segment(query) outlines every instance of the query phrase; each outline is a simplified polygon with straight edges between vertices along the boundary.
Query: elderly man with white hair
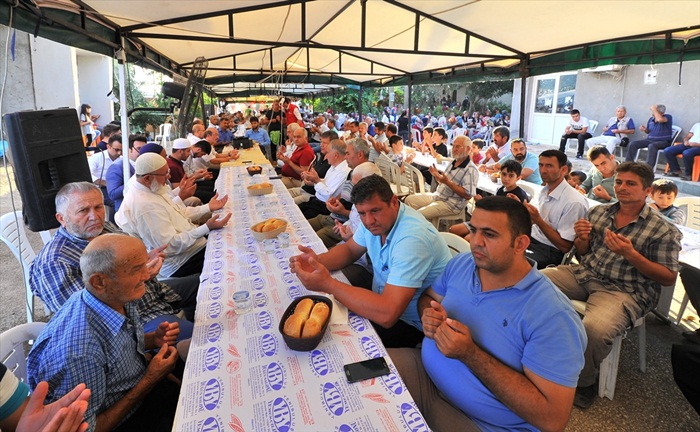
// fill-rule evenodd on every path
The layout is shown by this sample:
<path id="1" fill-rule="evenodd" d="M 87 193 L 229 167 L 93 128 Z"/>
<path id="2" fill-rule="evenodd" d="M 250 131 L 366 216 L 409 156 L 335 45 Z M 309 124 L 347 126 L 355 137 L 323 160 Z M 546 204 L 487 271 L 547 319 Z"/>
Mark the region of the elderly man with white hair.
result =
<path id="1" fill-rule="evenodd" d="M 408 206 L 418 210 L 427 219 L 435 223 L 440 216 L 453 215 L 459 214 L 466 207 L 466 201 L 476 195 L 476 188 L 479 177 L 479 170 L 470 159 L 471 149 L 471 140 L 465 136 L 458 136 L 454 141 L 452 150 L 454 159 L 450 172 L 445 173 L 441 172 L 434 166 L 430 168 L 430 172 L 439 185 L 435 193 L 427 193 L 408 196 L 405 202 Z"/>
<path id="2" fill-rule="evenodd" d="M 622 139 L 635 132 L 635 124 L 631 117 L 627 116 L 627 111 L 625 105 L 619 105 L 616 109 L 616 115 L 611 117 L 603 129 L 603 133 L 599 136 L 586 140 L 585 144 L 590 148 L 596 145 L 605 145 L 610 154 L 614 154 L 615 147 L 619 145 Z"/>
<path id="3" fill-rule="evenodd" d="M 201 226 L 194 225 L 190 220 L 197 220 L 206 214 L 223 208 L 228 200 L 227 196 L 219 198 L 217 193 L 208 204 L 196 207 L 180 207 L 173 202 L 166 182 L 169 175 L 169 168 L 164 158 L 154 153 L 140 155 L 135 164 L 135 177 L 136 181 L 126 194 L 120 210 L 115 217 L 117 224 L 126 232 L 141 239 L 149 250 L 165 245 L 165 259 L 160 272 L 161 277 L 181 277 L 201 272 L 204 260 L 206 237 L 210 230 L 219 229 L 226 225 L 231 216 L 231 213 L 221 218 L 217 215 L 213 215 Z"/>

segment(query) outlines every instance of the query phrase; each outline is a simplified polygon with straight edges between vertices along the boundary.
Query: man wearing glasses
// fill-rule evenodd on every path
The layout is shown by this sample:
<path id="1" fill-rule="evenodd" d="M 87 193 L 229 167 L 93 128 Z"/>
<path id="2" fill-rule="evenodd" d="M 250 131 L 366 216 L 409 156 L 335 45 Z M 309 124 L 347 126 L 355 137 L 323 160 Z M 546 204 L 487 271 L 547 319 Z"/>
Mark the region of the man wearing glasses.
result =
<path id="1" fill-rule="evenodd" d="M 116 134 L 111 136 L 107 145 L 107 150 L 103 151 L 97 152 L 90 157 L 88 161 L 93 183 L 99 185 L 105 200 L 104 204 L 111 207 L 114 204 L 107 194 L 106 185 L 106 177 L 107 171 L 112 164 L 122 156 L 122 136 Z"/>

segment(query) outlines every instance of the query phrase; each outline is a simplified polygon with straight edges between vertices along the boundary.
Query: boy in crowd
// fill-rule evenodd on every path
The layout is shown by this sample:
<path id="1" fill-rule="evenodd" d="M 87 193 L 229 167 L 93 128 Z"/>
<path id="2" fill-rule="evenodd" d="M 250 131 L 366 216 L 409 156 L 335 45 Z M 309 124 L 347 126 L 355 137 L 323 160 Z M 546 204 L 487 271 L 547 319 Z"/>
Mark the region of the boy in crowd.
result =
<path id="1" fill-rule="evenodd" d="M 652 190 L 650 196 L 653 202 L 648 205 L 655 209 L 668 220 L 675 224 L 682 225 L 686 222 L 686 213 L 680 208 L 673 205 L 678 193 L 678 188 L 673 181 L 666 179 L 657 179 L 652 184 Z"/>
<path id="2" fill-rule="evenodd" d="M 516 160 L 508 160 L 500 167 L 501 180 L 502 186 L 496 191 L 496 196 L 507 196 L 512 198 L 516 198 L 521 202 L 529 202 L 530 198 L 526 192 L 517 185 L 517 181 L 521 179 L 522 167 Z M 464 237 L 468 242 L 470 239 L 468 222 L 464 222 L 453 225 L 449 228 L 449 232 Z M 477 194 L 473 199 L 480 200 L 482 196 Z"/>
<path id="3" fill-rule="evenodd" d="M 484 159 L 484 155 L 481 152 L 485 146 L 486 142 L 482 139 L 473 139 L 472 142 L 472 152 L 471 157 L 473 162 L 478 165 Z"/>
<path id="4" fill-rule="evenodd" d="M 567 175 L 566 178 L 567 182 L 574 188 L 585 194 L 585 191 L 579 188 L 583 182 L 587 179 L 587 175 L 581 171 L 574 171 Z"/>

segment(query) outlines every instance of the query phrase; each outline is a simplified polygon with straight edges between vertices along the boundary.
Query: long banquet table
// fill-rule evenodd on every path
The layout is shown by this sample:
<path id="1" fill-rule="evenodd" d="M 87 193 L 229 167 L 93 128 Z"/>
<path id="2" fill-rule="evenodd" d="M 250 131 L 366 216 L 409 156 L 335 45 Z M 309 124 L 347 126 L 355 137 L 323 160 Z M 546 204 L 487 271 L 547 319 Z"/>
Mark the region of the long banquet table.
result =
<path id="1" fill-rule="evenodd" d="M 242 166 L 222 168 L 217 183 L 217 189 L 231 197 L 225 209 L 234 213 L 227 227 L 210 233 L 199 291 L 194 331 L 184 375 L 173 431 L 229 430 L 240 431 L 375 431 L 429 430 L 370 322 L 350 312 L 344 323 L 330 325 L 319 346 L 311 352 L 295 352 L 287 347 L 277 329 L 281 316 L 293 299 L 309 293 L 289 270 L 288 258 L 297 252 L 296 245 L 305 244 L 320 252 L 326 249 L 306 221 L 280 180 L 272 180 L 274 193 L 258 197 L 248 196 L 245 186 L 264 180 L 265 175 L 250 177 Z M 273 255 L 264 253 L 261 244 L 251 237 L 250 225 L 269 217 L 279 217 L 289 220 L 290 248 L 277 248 Z M 392 374 L 350 385 L 346 380 L 342 365 L 384 355 Z M 244 289 L 250 291 L 254 303 L 253 312 L 237 316 L 233 311 L 232 293 Z M 335 277 L 345 279 L 340 272 Z"/>

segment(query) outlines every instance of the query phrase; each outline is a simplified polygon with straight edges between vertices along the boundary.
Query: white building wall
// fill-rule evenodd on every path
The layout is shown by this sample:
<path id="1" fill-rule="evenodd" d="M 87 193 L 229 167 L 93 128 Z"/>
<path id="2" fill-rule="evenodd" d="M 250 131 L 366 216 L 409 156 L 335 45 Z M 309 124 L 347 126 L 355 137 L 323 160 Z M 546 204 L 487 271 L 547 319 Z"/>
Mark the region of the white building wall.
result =
<path id="1" fill-rule="evenodd" d="M 91 105 L 92 109 L 92 114 L 102 116 L 97 121 L 98 125 L 103 125 L 114 119 L 114 104 L 107 98 L 107 94 L 112 88 L 112 71 L 113 63 L 112 59 L 101 55 L 79 51 L 77 55 L 78 85 L 78 91 L 81 98 L 77 107 L 84 103 Z"/>
<path id="2" fill-rule="evenodd" d="M 79 103 L 79 97 L 77 84 L 77 66 L 75 58 L 75 49 L 46 39 L 30 37 L 29 42 L 32 68 L 31 73 L 34 85 L 34 105 L 36 110 L 45 110 L 66 107 L 77 107 Z"/>
<path id="3" fill-rule="evenodd" d="M 653 104 L 664 104 L 667 108 L 667 113 L 672 115 L 674 124 L 683 128 L 683 137 L 693 124 L 700 121 L 700 60 L 681 63 L 660 64 L 653 67 L 657 72 L 657 84 L 644 84 L 644 72 L 652 68 L 650 65 L 632 65 L 625 67 L 622 72 L 615 74 L 578 72 L 575 94 L 575 108 L 580 110 L 585 117 L 600 122 L 595 135 L 600 135 L 607 119 L 614 115 L 617 105 L 624 105 L 637 126 L 645 124 L 650 115 L 649 107 Z M 527 135 L 532 130 L 534 97 L 536 89 L 537 77 L 529 77 L 527 81 L 525 120 L 525 129 L 526 139 L 531 139 Z M 520 117 L 517 112 L 516 97 L 514 97 L 511 125 L 516 128 Z M 567 114 L 555 114 L 556 120 L 555 127 L 560 126 L 562 134 Z M 561 134 L 555 131 L 552 142 L 542 144 L 557 144 Z M 516 80 L 514 87 L 514 95 L 520 95 L 520 81 Z M 631 139 L 642 139 L 645 135 L 637 131 Z"/>

